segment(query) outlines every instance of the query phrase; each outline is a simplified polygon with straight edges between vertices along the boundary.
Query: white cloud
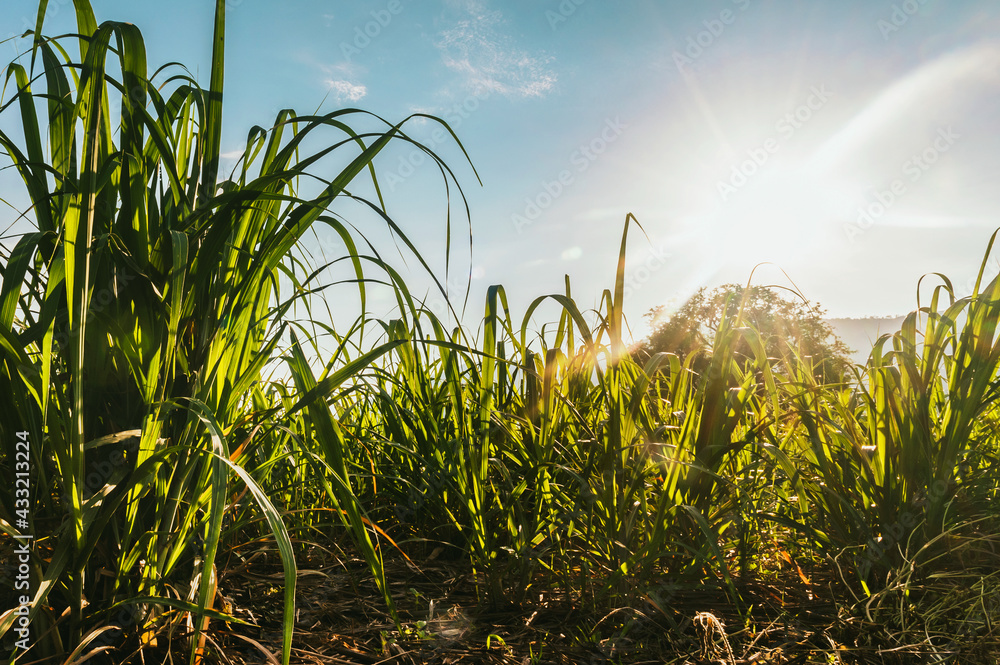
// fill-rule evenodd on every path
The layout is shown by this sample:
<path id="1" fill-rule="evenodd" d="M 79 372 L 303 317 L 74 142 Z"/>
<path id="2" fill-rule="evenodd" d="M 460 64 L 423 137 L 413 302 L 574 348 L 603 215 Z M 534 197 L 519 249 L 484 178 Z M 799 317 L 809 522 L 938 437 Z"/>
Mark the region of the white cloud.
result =
<path id="1" fill-rule="evenodd" d="M 517 46 L 512 38 L 498 30 L 504 22 L 500 11 L 488 11 L 482 2 L 474 0 L 463 3 L 462 9 L 470 16 L 440 34 L 436 45 L 446 66 L 463 77 L 465 85 L 475 94 L 495 93 L 509 97 L 542 97 L 554 87 L 557 77 L 547 66 L 551 58 L 533 55 Z"/>
<path id="2" fill-rule="evenodd" d="M 335 63 L 319 64 L 320 69 L 330 77 L 338 76 L 355 78 L 368 70 L 355 63 L 345 61 Z"/>
<path id="3" fill-rule="evenodd" d="M 352 83 L 345 80 L 333 80 L 329 79 L 324 82 L 330 90 L 335 94 L 338 102 L 350 101 L 355 102 L 359 101 L 367 95 L 367 90 L 366 86 Z"/>
<path id="4" fill-rule="evenodd" d="M 1000 78 L 996 73 L 1000 63 L 1000 43 L 985 43 L 948 53 L 921 65 L 906 75 L 893 82 L 836 134 L 832 136 L 815 156 L 815 165 L 820 168 L 828 168 L 842 163 L 862 150 L 874 140 L 892 134 L 907 136 L 914 134 L 913 125 L 919 126 L 936 115 L 947 115 L 946 111 L 950 108 L 952 113 L 967 118 L 967 113 L 955 112 L 974 110 L 980 96 L 987 88 L 996 86 Z"/>

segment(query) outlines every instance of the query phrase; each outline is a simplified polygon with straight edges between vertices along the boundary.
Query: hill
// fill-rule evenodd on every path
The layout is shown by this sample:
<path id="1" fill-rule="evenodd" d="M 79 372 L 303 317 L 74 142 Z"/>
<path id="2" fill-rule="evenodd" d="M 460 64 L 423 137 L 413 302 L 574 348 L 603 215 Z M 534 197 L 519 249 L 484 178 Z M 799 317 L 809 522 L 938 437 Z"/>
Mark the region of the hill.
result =
<path id="1" fill-rule="evenodd" d="M 898 317 L 842 318 L 825 319 L 831 326 L 844 343 L 853 350 L 851 357 L 855 363 L 865 363 L 874 343 L 882 334 L 898 332 L 905 317 Z"/>

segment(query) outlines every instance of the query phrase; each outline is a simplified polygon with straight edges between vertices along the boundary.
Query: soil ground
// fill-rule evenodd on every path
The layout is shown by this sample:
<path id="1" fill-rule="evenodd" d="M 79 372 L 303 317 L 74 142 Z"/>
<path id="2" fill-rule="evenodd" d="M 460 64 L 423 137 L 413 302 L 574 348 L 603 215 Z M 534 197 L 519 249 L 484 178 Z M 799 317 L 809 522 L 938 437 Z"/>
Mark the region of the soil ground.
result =
<path id="1" fill-rule="evenodd" d="M 315 665 L 399 665 L 477 663 L 513 665 L 546 664 L 601 665 L 619 663 L 646 664 L 889 663 L 924 662 L 919 654 L 895 652 L 872 645 L 873 627 L 845 618 L 844 599 L 833 598 L 835 579 L 823 579 L 821 571 L 811 571 L 808 585 L 798 573 L 738 585 L 751 621 L 745 621 L 719 584 L 664 584 L 667 593 L 636 598 L 633 605 L 599 613 L 585 612 L 566 599 L 542 590 L 521 606 L 492 607 L 478 598 L 474 575 L 467 564 L 437 560 L 423 561 L 418 569 L 400 557 L 387 563 L 391 589 L 404 631 L 400 634 L 361 559 L 316 547 L 298 562 L 297 603 L 292 663 Z M 240 665 L 280 662 L 284 580 L 277 553 L 260 549 L 224 564 L 219 590 L 232 604 L 233 614 L 248 624 L 211 622 L 205 660 Z M 157 663 L 170 658 L 163 646 L 168 646 L 175 662 L 185 662 L 188 651 L 180 636 L 173 643 L 131 654 L 128 663 Z"/>

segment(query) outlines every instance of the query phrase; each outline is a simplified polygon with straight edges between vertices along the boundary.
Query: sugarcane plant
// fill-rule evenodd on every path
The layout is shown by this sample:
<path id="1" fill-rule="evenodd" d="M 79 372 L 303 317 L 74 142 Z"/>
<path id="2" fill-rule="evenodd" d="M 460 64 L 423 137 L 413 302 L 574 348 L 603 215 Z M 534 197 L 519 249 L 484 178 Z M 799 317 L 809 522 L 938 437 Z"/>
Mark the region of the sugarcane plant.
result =
<path id="1" fill-rule="evenodd" d="M 298 341 L 288 337 L 286 314 L 306 297 L 314 275 L 299 274 L 292 254 L 314 224 L 326 225 L 339 235 L 365 301 L 365 269 L 384 265 L 377 257 L 362 257 L 350 226 L 330 209 L 345 198 L 364 203 L 412 249 L 386 209 L 373 164 L 392 140 L 408 141 L 430 154 L 445 178 L 455 178 L 436 155 L 404 134 L 403 127 L 354 108 L 313 116 L 282 110 L 268 129 L 255 125 L 232 173 L 221 171 L 226 2 L 216 1 L 210 83 L 203 88 L 181 65 L 170 65 L 149 73 L 143 36 L 135 25 L 111 21 L 98 24 L 89 0 L 74 0 L 77 34 L 53 38 L 42 36 L 48 0 L 41 0 L 29 50 L 6 67 L 2 115 L 19 119 L 19 131 L 0 131 L 0 146 L 23 183 L 29 205 L 19 220 L 31 227 L 4 256 L 0 292 L 0 373 L 3 446 L 12 447 L 16 431 L 30 432 L 35 479 L 32 623 L 37 636 L 27 660 L 109 644 L 106 630 L 122 628 L 148 643 L 159 629 L 189 612 L 197 632 L 214 616 L 216 565 L 223 517 L 236 485 L 248 489 L 280 551 L 284 572 L 283 662 L 290 658 L 296 574 L 294 554 L 280 507 L 269 499 L 242 452 L 231 444 L 239 424 L 259 418 L 264 403 L 270 420 L 295 419 L 300 435 L 316 442 L 324 457 L 318 473 L 391 607 L 377 537 L 354 494 L 343 437 L 326 401 L 331 392 L 394 345 L 378 345 L 317 381 Z M 287 404 L 268 402 L 262 394 L 269 367 L 285 353 L 298 392 Z M 0 529 L 16 536 L 13 493 L 0 489 Z M 371 201 L 351 194 L 347 186 L 367 172 L 377 196 Z M 185 582 L 190 591 L 184 599 L 168 595 L 166 585 Z M 191 659 L 202 657 L 198 640 L 191 640 Z M 331 154 L 347 163 L 329 173 Z M 9 629 L 15 617 L 7 611 L 0 632 Z M 302 177 L 320 183 L 306 193 Z"/>

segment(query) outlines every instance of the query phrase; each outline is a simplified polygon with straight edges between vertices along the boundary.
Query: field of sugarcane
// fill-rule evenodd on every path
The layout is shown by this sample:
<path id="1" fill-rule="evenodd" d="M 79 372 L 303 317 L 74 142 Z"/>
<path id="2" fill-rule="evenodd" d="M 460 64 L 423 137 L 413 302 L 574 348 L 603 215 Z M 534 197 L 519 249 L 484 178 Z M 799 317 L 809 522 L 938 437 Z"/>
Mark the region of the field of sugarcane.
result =
<path id="1" fill-rule="evenodd" d="M 997 662 L 1000 657 L 1000 436 L 1000 282 L 981 277 L 971 296 L 959 297 L 946 277 L 926 277 L 913 313 L 844 379 L 821 378 L 812 359 L 788 339 L 769 344 L 737 305 L 720 323 L 696 372 L 693 355 L 635 353 L 624 340 L 623 277 L 629 235 L 638 236 L 638 222 L 624 212 L 620 254 L 597 310 L 582 310 L 570 292 L 541 296 L 524 311 L 511 311 L 502 286 L 489 288 L 478 325 L 459 327 L 433 314 L 342 212 L 346 203 L 366 209 L 422 262 L 378 190 L 378 156 L 389 144 L 412 143 L 438 164 L 453 208 L 465 211 L 460 187 L 448 165 L 406 133 L 414 116 L 396 124 L 357 109 L 259 119 L 234 170 L 220 170 L 226 2 L 217 0 L 211 83 L 203 88 L 181 65 L 150 66 L 136 25 L 97 21 L 87 0 L 74 0 L 79 34 L 45 37 L 43 0 L 29 51 L 6 67 L 0 110 L 3 169 L 15 172 L 25 201 L 13 216 L 30 230 L 3 238 L 0 297 L 0 648 L 15 663 L 454 663 L 820 663 Z M 335 327 L 319 276 L 327 265 L 302 248 L 319 226 L 336 235 L 360 306 L 354 325 Z M 393 319 L 363 316 L 370 280 L 391 286 L 398 304 Z M 531 325 L 541 311 L 554 322 L 542 330 Z"/>

